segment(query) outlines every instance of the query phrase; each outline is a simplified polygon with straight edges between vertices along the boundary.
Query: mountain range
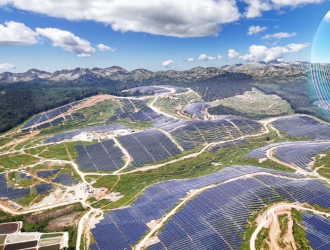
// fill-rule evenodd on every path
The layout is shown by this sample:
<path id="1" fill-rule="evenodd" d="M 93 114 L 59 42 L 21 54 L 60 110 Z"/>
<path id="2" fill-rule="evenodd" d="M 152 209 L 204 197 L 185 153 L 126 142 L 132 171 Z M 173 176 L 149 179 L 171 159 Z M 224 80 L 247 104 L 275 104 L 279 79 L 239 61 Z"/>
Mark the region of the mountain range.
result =
<path id="1" fill-rule="evenodd" d="M 24 73 L 17 73 L 5 72 L 0 74 L 0 83 L 31 82 L 51 82 L 89 80 L 109 80 L 122 82 L 133 81 L 142 82 L 145 80 L 162 80 L 184 82 L 198 81 L 211 78 L 226 73 L 242 73 L 256 77 L 277 77 L 300 76 L 305 75 L 308 70 L 309 63 L 300 61 L 290 62 L 283 62 L 275 60 L 270 62 L 257 61 L 243 64 L 226 65 L 221 67 L 211 67 L 209 68 L 197 67 L 184 71 L 171 70 L 154 72 L 144 69 L 137 69 L 132 71 L 128 71 L 118 66 L 114 66 L 106 68 L 78 68 L 71 70 L 64 69 L 52 73 L 35 69 L 31 69 Z"/>

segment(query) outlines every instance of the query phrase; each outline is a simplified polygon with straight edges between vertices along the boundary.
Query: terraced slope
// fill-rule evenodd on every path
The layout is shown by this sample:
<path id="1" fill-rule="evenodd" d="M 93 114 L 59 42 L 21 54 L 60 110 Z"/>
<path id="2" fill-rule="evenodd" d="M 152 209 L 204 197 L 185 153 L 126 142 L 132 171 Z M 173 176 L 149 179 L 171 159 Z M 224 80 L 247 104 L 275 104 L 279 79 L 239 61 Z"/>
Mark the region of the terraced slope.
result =
<path id="1" fill-rule="evenodd" d="M 131 249 L 148 230 L 146 223 L 161 218 L 182 198 L 191 190 L 209 186 L 210 188 L 199 194 L 171 217 L 157 236 L 160 241 L 146 249 L 238 249 L 243 239 L 244 230 L 253 211 L 259 210 L 269 202 L 288 200 L 318 204 L 324 208 L 330 207 L 330 189 L 322 181 L 306 179 L 290 179 L 285 176 L 297 177 L 301 176 L 284 172 L 247 166 L 233 166 L 221 170 L 213 174 L 192 179 L 174 180 L 162 182 L 146 188 L 139 198 L 129 207 L 112 211 L 91 230 L 97 244 L 90 245 L 93 250 L 102 250 L 107 248 L 116 249 L 126 248 Z M 211 187 L 211 185 L 245 175 L 249 173 L 260 173 L 254 177 L 246 178 L 240 178 Z M 261 172 L 273 173 L 273 175 L 265 175 Z"/>

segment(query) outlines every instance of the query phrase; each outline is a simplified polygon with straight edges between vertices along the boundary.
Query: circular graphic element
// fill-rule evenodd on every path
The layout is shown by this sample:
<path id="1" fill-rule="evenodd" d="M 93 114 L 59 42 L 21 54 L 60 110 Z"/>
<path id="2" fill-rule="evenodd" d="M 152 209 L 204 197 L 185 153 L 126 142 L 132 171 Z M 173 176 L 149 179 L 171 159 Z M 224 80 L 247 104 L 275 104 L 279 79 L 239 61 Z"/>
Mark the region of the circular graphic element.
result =
<path id="1" fill-rule="evenodd" d="M 319 98 L 319 106 L 325 108 L 330 115 L 330 10 L 324 18 L 320 24 L 315 35 L 312 47 L 311 62 L 311 75 L 314 86 L 316 91 Z"/>

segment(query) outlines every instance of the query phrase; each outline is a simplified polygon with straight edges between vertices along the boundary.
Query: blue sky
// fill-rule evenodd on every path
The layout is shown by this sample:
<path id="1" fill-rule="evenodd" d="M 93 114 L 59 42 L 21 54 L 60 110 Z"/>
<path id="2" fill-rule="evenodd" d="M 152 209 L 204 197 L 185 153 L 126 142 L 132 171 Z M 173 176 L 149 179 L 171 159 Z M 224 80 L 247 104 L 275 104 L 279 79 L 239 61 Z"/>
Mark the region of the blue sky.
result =
<path id="1" fill-rule="evenodd" d="M 53 72 L 57 70 L 81 67 L 98 67 L 103 68 L 115 65 L 120 66 L 130 71 L 139 68 L 143 68 L 154 71 L 174 69 L 185 70 L 198 66 L 207 67 L 259 60 L 268 60 L 277 59 L 287 61 L 301 60 L 310 61 L 314 36 L 320 23 L 330 8 L 330 3 L 318 0 L 277 0 L 269 1 L 249 0 L 236 2 L 232 0 L 179 0 L 159 0 L 155 1 L 123 0 L 116 2 L 102 0 L 86 1 L 43 0 L 41 5 L 38 0 L 0 0 L 0 71 L 24 72 L 32 68 Z M 257 33 L 247 34 L 252 25 Z M 330 23 L 326 24 L 324 29 L 330 28 Z"/>

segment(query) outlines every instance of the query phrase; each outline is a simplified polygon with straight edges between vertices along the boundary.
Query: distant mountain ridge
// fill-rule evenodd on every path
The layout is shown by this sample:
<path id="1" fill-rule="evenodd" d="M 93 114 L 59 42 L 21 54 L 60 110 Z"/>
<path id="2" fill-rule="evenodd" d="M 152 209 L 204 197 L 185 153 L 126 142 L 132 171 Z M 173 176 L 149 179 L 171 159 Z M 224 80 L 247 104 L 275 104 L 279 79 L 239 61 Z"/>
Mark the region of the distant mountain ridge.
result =
<path id="1" fill-rule="evenodd" d="M 5 72 L 0 74 L 0 83 L 31 82 L 35 81 L 42 82 L 51 82 L 89 80 L 98 80 L 96 79 L 109 80 L 122 82 L 133 81 L 142 82 L 146 80 L 165 81 L 189 82 L 207 79 L 226 73 L 242 73 L 256 77 L 292 76 L 299 75 L 304 75 L 307 71 L 309 63 L 297 61 L 288 63 L 277 61 L 272 61 L 267 63 L 262 61 L 249 62 L 251 63 L 241 64 L 227 65 L 220 67 L 209 67 L 211 68 L 196 67 L 189 70 L 183 71 L 170 70 L 154 72 L 144 69 L 136 69 L 130 72 L 118 66 L 114 66 L 107 68 L 96 68 L 91 69 L 87 68 L 78 68 L 71 70 L 65 69 L 52 73 L 35 69 L 31 69 L 24 73 L 17 73 Z"/>

